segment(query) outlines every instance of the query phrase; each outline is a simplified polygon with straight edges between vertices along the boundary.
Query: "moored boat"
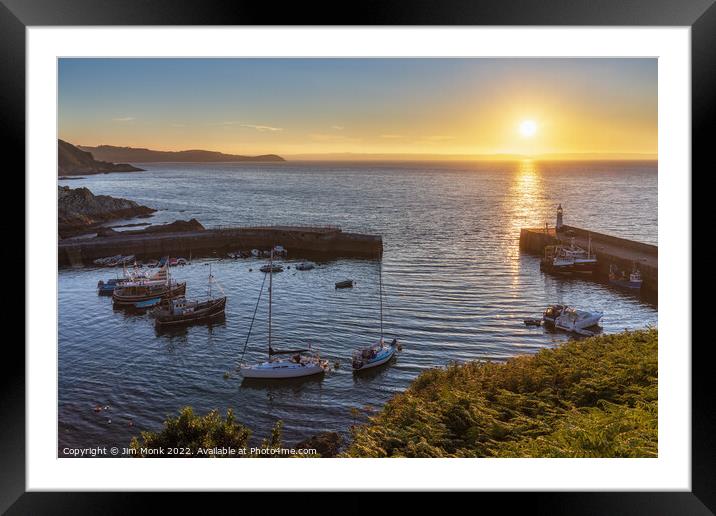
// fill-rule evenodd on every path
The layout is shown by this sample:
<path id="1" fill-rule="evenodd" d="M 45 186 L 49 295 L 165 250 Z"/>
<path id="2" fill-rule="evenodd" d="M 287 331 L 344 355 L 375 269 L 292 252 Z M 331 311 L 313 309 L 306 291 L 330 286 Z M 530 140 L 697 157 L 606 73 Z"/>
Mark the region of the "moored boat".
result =
<path id="1" fill-rule="evenodd" d="M 382 365 L 388 362 L 395 354 L 398 348 L 398 342 L 395 337 L 390 344 L 386 344 L 384 340 L 383 329 L 383 299 L 382 276 L 382 266 L 379 277 L 380 321 L 380 338 L 375 344 L 355 351 L 352 356 L 352 367 L 355 372 L 364 370 Z"/>
<path id="2" fill-rule="evenodd" d="M 545 325 L 566 331 L 586 335 L 591 335 L 595 333 L 588 329 L 598 325 L 603 316 L 603 311 L 598 311 L 584 310 L 560 304 L 556 304 L 548 307 L 543 314 L 543 320 Z"/>
<path id="3" fill-rule="evenodd" d="M 210 268 L 209 277 L 207 300 L 188 300 L 183 296 L 164 300 L 161 304 L 153 313 L 155 320 L 155 326 L 159 328 L 192 324 L 205 322 L 219 318 L 225 314 L 226 296 L 215 298 L 212 294 L 212 285 L 215 281 Z M 222 294 L 224 294 L 223 289 L 217 284 Z"/>
<path id="4" fill-rule="evenodd" d="M 103 295 L 110 296 L 114 291 L 117 288 L 118 284 L 121 280 L 118 278 L 111 278 L 106 281 L 102 280 L 99 280 L 97 286 L 98 291 L 98 295 Z"/>
<path id="5" fill-rule="evenodd" d="M 626 271 L 619 272 L 614 266 L 610 266 L 609 283 L 618 287 L 629 289 L 637 290 L 641 289 L 643 281 L 640 271 L 635 267 L 627 278 Z"/>
<path id="6" fill-rule="evenodd" d="M 320 358 L 318 354 L 313 352 L 310 347 L 295 349 L 277 350 L 272 347 L 272 274 L 268 274 L 269 282 L 268 339 L 268 361 L 251 364 L 241 364 L 239 369 L 244 379 L 260 379 L 264 380 L 306 377 L 322 374 L 328 369 L 328 361 Z M 273 266 L 273 254 L 271 252 L 269 266 Z M 248 343 L 251 333 L 252 322 L 246 342 Z M 289 354 L 291 358 L 280 358 Z M 258 296 L 260 301 L 261 291 Z"/>
<path id="7" fill-rule="evenodd" d="M 352 288 L 354 284 L 354 280 L 344 280 L 335 283 L 335 288 L 337 289 L 348 288 Z"/>
<path id="8" fill-rule="evenodd" d="M 312 262 L 302 262 L 295 265 L 295 269 L 300 271 L 304 271 L 311 270 L 315 268 L 315 264 Z"/>
<path id="9" fill-rule="evenodd" d="M 546 272 L 569 275 L 574 274 L 584 274 L 591 275 L 596 271 L 598 263 L 597 258 L 591 253 L 591 237 L 590 237 L 587 251 L 576 245 L 573 238 L 569 246 L 559 244 L 545 247 L 543 257 L 540 263 L 540 269 Z"/>
<path id="10" fill-rule="evenodd" d="M 145 284 L 126 286 L 115 289 L 112 294 L 114 306 L 120 306 L 134 307 L 139 302 L 151 300 L 155 298 L 168 299 L 184 295 L 186 290 L 186 282 L 177 283 L 169 279 L 160 284 Z"/>
<path id="11" fill-rule="evenodd" d="M 158 307 L 154 314 L 156 327 L 178 326 L 204 322 L 221 317 L 225 314 L 226 296 L 220 298 L 210 299 L 202 301 L 194 300 L 187 300 L 184 296 L 166 300 Z"/>
<path id="12" fill-rule="evenodd" d="M 154 298 L 137 302 L 134 305 L 135 308 L 140 309 L 146 309 L 154 307 L 160 303 L 162 299 L 161 297 L 156 297 Z"/>
<path id="13" fill-rule="evenodd" d="M 282 265 L 270 263 L 271 264 L 266 264 L 261 267 L 260 270 L 261 272 L 268 273 L 282 272 L 284 270 Z"/>

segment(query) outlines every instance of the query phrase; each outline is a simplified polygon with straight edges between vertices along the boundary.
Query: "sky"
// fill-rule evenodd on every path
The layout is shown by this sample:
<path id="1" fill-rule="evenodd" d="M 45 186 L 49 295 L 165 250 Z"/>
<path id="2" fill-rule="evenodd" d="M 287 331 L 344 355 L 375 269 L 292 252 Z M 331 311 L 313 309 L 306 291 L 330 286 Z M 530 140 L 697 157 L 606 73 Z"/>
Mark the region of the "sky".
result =
<path id="1" fill-rule="evenodd" d="M 93 146 L 102 144 L 168 150 L 203 149 L 235 154 L 273 154 L 316 157 L 347 153 L 375 155 L 511 155 L 534 156 L 552 154 L 657 155 L 657 59 L 524 59 L 450 58 L 282 59 L 137 59 L 121 58 L 95 59 L 61 58 L 58 63 L 58 89 L 59 137 L 76 145 Z"/>

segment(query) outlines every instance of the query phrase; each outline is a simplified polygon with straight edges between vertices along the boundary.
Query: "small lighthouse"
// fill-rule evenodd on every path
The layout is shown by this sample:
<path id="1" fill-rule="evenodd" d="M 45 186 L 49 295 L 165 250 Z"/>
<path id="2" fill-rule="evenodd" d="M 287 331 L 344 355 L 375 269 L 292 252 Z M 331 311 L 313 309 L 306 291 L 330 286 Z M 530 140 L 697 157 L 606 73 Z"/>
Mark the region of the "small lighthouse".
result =
<path id="1" fill-rule="evenodd" d="M 562 229 L 563 223 L 563 209 L 560 202 L 558 206 L 557 211 L 556 226 L 555 227 L 557 232 L 558 232 Z"/>

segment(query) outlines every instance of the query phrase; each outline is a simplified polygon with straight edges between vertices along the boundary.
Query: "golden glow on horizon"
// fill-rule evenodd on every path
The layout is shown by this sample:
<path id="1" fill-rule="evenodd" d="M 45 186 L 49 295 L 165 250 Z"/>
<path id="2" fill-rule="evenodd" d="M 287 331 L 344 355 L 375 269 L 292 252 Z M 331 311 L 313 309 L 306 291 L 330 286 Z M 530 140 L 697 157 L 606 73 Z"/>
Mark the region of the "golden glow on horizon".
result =
<path id="1" fill-rule="evenodd" d="M 68 61 L 64 82 L 60 82 L 59 138 L 79 146 L 111 145 L 170 151 L 197 149 L 244 155 L 277 154 L 289 160 L 313 159 L 520 160 L 526 157 L 543 160 L 596 159 L 656 159 L 658 146 L 656 68 L 647 73 L 641 60 L 630 66 L 625 60 L 571 60 L 541 61 L 469 60 L 395 60 L 395 67 L 385 67 L 384 60 L 347 61 L 307 60 L 305 67 L 278 60 L 238 60 L 236 64 L 210 60 L 159 62 L 155 67 L 147 67 L 145 61 L 100 61 L 100 74 L 85 60 Z M 233 73 L 245 78 L 235 88 L 227 86 L 226 75 Z M 272 72 L 267 76 L 245 72 L 254 67 Z M 197 79 L 190 71 L 206 68 L 208 74 Z M 433 68 L 451 73 L 429 73 Z M 136 65 L 137 76 L 128 72 Z"/>
<path id="2" fill-rule="evenodd" d="M 519 131 L 522 136 L 527 138 L 531 138 L 536 134 L 537 130 L 537 124 L 532 120 L 523 120 L 519 126 Z"/>

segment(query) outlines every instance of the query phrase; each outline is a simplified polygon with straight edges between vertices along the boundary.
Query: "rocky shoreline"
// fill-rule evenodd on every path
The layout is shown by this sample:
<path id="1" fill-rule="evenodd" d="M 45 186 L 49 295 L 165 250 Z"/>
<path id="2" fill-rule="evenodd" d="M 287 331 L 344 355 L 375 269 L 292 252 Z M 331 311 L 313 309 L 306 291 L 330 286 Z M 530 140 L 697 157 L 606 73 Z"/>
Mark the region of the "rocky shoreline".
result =
<path id="1" fill-rule="evenodd" d="M 95 195 L 88 189 L 83 187 L 74 189 L 67 186 L 58 186 L 58 231 L 61 239 L 88 232 L 100 225 L 112 220 L 139 217 L 147 217 L 153 214 L 156 210 L 127 199 L 113 197 L 105 195 Z"/>

